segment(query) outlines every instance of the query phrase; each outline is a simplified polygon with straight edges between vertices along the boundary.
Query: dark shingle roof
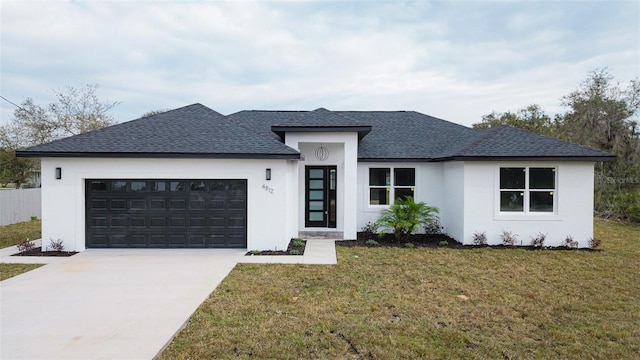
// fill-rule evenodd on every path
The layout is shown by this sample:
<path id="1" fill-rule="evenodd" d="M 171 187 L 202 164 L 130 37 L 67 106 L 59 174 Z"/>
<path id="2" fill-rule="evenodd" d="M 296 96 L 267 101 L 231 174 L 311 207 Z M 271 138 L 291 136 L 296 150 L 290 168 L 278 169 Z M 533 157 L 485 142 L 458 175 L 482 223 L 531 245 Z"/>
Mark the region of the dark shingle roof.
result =
<path id="1" fill-rule="evenodd" d="M 416 161 L 549 159 L 562 159 L 600 161 L 616 159 L 613 155 L 600 151 L 535 134 L 524 130 L 503 126 L 480 130 L 473 129 L 416 112 L 398 111 L 330 111 L 322 108 L 312 111 L 242 111 L 226 117 L 200 104 L 195 104 L 153 116 L 136 120 L 26 149 L 18 152 L 19 156 L 43 157 L 60 156 L 104 157 L 115 156 L 148 157 L 278 158 L 299 159 L 299 152 L 283 144 L 284 131 L 357 131 L 360 135 L 358 159 L 362 161 Z"/>
<path id="2" fill-rule="evenodd" d="M 224 116 L 200 104 L 195 104 L 149 117 L 142 118 L 29 148 L 18 152 L 20 156 L 46 157 L 57 156 L 95 156 L 99 157 L 122 156 L 149 157 L 211 157 L 234 158 L 299 158 L 299 152 L 274 139 L 263 136 L 249 129 L 227 121 Z"/>

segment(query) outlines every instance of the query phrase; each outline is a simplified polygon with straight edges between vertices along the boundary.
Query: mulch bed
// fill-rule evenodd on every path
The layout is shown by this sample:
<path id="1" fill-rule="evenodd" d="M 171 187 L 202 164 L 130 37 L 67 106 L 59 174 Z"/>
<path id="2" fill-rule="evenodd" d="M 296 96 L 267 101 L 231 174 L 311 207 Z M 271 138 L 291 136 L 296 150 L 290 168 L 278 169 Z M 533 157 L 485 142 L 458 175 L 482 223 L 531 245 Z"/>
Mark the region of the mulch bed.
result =
<path id="1" fill-rule="evenodd" d="M 42 251 L 42 247 L 37 247 L 30 250 L 11 255 L 14 256 L 34 256 L 38 257 L 38 256 L 61 257 L 68 257 L 77 254 L 77 252 L 55 251 Z"/>
<path id="2" fill-rule="evenodd" d="M 297 247 L 293 244 L 295 239 L 291 239 L 290 243 L 289 243 L 286 251 L 282 250 L 275 251 L 277 250 L 251 251 L 248 252 L 244 255 L 303 255 L 306 247 L 306 240 L 302 240 L 303 244 L 302 246 L 297 246 Z M 290 253 L 294 250 L 298 250 L 299 254 L 295 253 Z"/>
<path id="3" fill-rule="evenodd" d="M 467 250 L 479 248 L 490 247 L 493 249 L 521 249 L 534 251 L 545 250 L 589 251 L 601 251 L 600 249 L 582 248 L 578 249 L 565 247 L 544 247 L 522 246 L 490 245 L 463 245 L 446 234 L 417 234 L 409 235 L 405 241 L 398 241 L 393 234 L 387 234 L 383 236 L 378 236 L 373 239 L 379 243 L 375 245 L 367 245 L 367 239 L 362 232 L 357 232 L 357 240 L 341 240 L 335 242 L 336 246 L 349 247 L 398 247 L 405 248 L 409 247 L 448 248 L 463 249 Z M 407 245 L 408 242 L 413 245 Z"/>

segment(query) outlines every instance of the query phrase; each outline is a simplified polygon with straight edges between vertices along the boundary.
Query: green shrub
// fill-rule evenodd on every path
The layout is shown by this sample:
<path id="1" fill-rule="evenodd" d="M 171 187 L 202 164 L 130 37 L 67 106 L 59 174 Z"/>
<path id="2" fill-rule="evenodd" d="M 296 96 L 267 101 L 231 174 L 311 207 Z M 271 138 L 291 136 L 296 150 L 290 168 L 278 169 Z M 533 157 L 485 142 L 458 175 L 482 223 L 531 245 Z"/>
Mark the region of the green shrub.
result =
<path id="1" fill-rule="evenodd" d="M 292 242 L 292 245 L 295 247 L 301 247 L 305 246 L 305 241 L 299 238 L 294 238 Z"/>
<path id="2" fill-rule="evenodd" d="M 440 247 L 441 246 L 445 246 L 449 245 L 448 241 L 444 240 L 443 240 L 439 242 Z"/>
<path id="3" fill-rule="evenodd" d="M 289 251 L 289 254 L 292 255 L 299 255 L 301 254 L 299 250 L 297 249 L 293 249 Z"/>
<path id="4" fill-rule="evenodd" d="M 370 239 L 366 241 L 366 245 L 371 246 L 375 246 L 379 245 L 379 242 L 375 240 L 371 239 Z"/>
<path id="5" fill-rule="evenodd" d="M 384 229 L 393 231 L 395 239 L 399 241 L 407 239 L 409 235 L 413 234 L 419 228 L 433 223 L 438 218 L 435 214 L 439 212 L 438 208 L 428 206 L 423 202 L 416 203 L 412 197 L 407 197 L 403 199 L 396 199 L 393 205 L 382 212 L 380 218 L 375 222 L 376 226 Z M 385 234 L 384 230 L 381 234 Z"/>
<path id="6" fill-rule="evenodd" d="M 412 243 L 408 242 L 403 245 L 407 248 L 415 248 L 415 245 Z"/>

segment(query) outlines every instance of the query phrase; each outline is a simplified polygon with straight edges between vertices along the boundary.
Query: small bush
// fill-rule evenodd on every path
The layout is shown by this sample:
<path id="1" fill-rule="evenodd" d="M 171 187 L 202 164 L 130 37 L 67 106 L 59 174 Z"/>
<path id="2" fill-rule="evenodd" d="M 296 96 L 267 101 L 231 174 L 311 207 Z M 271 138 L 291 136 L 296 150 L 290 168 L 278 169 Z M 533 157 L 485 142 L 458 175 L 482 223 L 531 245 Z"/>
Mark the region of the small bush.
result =
<path id="1" fill-rule="evenodd" d="M 487 239 L 486 232 L 477 232 L 473 234 L 473 244 L 478 246 L 487 245 Z"/>
<path id="2" fill-rule="evenodd" d="M 448 241 L 444 240 L 443 240 L 439 242 L 440 247 L 441 246 L 445 246 L 449 245 Z"/>
<path id="3" fill-rule="evenodd" d="M 37 216 L 31 216 L 30 219 L 31 217 L 31 221 L 37 221 L 38 217 L 37 219 Z"/>
<path id="4" fill-rule="evenodd" d="M 375 246 L 379 245 L 379 242 L 375 240 L 371 239 L 370 239 L 366 241 L 366 245 L 369 246 Z"/>
<path id="5" fill-rule="evenodd" d="M 63 252 L 64 250 L 64 243 L 62 239 L 58 239 L 56 240 L 50 239 L 50 244 L 48 248 L 49 250 L 59 252 Z"/>
<path id="6" fill-rule="evenodd" d="M 547 234 L 539 233 L 536 236 L 531 238 L 531 246 L 538 248 L 542 248 L 546 239 Z"/>
<path id="7" fill-rule="evenodd" d="M 597 249 L 601 246 L 602 242 L 600 239 L 595 238 L 591 238 L 589 241 L 589 247 L 592 249 Z"/>
<path id="8" fill-rule="evenodd" d="M 292 242 L 292 245 L 295 247 L 301 247 L 305 246 L 305 241 L 299 238 L 294 238 Z"/>
<path id="9" fill-rule="evenodd" d="M 379 227 L 377 223 L 367 222 L 365 226 L 363 227 L 362 228 L 362 236 L 363 236 L 365 240 L 370 240 L 378 238 L 378 231 Z"/>
<path id="10" fill-rule="evenodd" d="M 250 253 L 248 254 L 253 255 L 258 255 L 262 252 L 258 250 L 252 250 L 248 252 Z"/>
<path id="11" fill-rule="evenodd" d="M 444 228 L 438 219 L 436 218 L 431 222 L 424 225 L 424 230 L 426 234 L 437 235 L 443 234 L 443 230 Z"/>
<path id="12" fill-rule="evenodd" d="M 566 248 L 573 249 L 577 249 L 578 247 L 578 242 L 573 239 L 571 235 L 569 235 L 565 238 L 565 242 L 564 245 Z"/>
<path id="13" fill-rule="evenodd" d="M 22 240 L 16 244 L 17 248 L 19 252 L 25 252 L 33 250 L 35 247 L 35 245 L 27 238 L 26 240 Z"/>
<path id="14" fill-rule="evenodd" d="M 408 242 L 403 245 L 407 248 L 415 248 L 415 245 L 412 243 Z"/>
<path id="15" fill-rule="evenodd" d="M 517 242 L 518 239 L 517 235 L 509 231 L 503 230 L 502 234 L 501 235 L 502 244 L 506 246 L 515 246 Z"/>
<path id="16" fill-rule="evenodd" d="M 382 211 L 375 224 L 385 230 L 380 234 L 385 234 L 386 231 L 392 231 L 396 241 L 406 241 L 414 232 L 428 224 L 433 223 L 437 218 L 436 214 L 439 212 L 438 208 L 429 206 L 422 202 L 415 202 L 412 196 L 407 196 L 409 197 L 396 199 L 390 207 Z"/>
<path id="17" fill-rule="evenodd" d="M 289 254 L 292 255 L 299 255 L 301 254 L 299 250 L 297 249 L 293 249 L 289 251 Z"/>

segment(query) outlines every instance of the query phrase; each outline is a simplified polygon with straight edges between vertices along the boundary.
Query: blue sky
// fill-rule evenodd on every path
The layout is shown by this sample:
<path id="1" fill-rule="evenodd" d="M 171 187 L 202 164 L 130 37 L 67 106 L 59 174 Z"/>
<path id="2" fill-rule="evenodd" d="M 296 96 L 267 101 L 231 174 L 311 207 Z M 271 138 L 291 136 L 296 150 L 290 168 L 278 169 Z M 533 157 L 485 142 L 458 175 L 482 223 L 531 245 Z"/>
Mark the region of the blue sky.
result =
<path id="1" fill-rule="evenodd" d="M 18 104 L 28 96 L 44 106 L 53 100 L 52 89 L 98 83 L 100 99 L 123 102 L 111 112 L 118 122 L 134 119 L 151 110 L 176 108 L 198 102 L 225 114 L 247 109 L 293 109 L 312 110 L 322 106 L 331 110 L 414 110 L 469 126 L 491 111 L 515 111 L 535 102 L 550 114 L 561 113 L 560 98 L 574 91 L 591 70 L 608 67 L 617 80 L 625 83 L 640 76 L 640 1 L 476 1 L 396 2 L 366 1 L 342 2 L 272 1 L 254 2 L 189 2 L 145 1 L 56 2 L 2 1 L 0 5 L 1 56 L 0 75 L 1 95 Z M 0 99 L 0 125 L 8 122 L 15 108 Z"/>

